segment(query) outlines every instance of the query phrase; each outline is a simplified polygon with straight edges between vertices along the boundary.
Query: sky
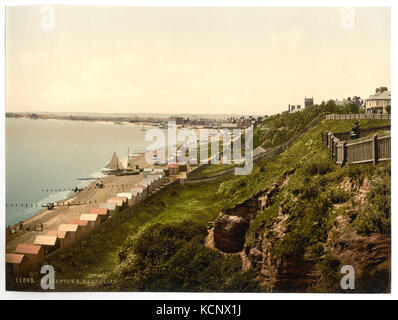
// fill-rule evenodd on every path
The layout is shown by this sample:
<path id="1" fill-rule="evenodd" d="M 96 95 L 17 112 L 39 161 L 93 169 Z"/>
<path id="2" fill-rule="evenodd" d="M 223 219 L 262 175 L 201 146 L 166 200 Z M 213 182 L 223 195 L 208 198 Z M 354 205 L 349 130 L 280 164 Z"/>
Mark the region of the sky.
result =
<path id="1" fill-rule="evenodd" d="M 356 95 L 366 99 L 379 86 L 390 86 L 390 9 L 372 7 L 352 8 L 302 8 L 253 7 L 249 8 L 205 7 L 164 7 L 21 6 L 6 8 L 6 112 L 40 112 L 166 113 L 177 114 L 182 113 L 268 115 L 287 110 L 288 104 L 304 104 L 304 97 L 314 97 L 315 103 L 330 99 L 340 99 Z"/>

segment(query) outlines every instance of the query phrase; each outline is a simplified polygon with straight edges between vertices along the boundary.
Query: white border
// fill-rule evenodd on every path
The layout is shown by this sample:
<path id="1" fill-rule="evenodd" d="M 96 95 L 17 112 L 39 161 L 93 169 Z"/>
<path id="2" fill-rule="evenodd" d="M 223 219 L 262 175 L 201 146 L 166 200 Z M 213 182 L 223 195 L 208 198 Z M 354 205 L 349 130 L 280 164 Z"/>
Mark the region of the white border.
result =
<path id="1" fill-rule="evenodd" d="M 5 105 L 5 7 L 10 6 L 35 5 L 42 5 L 46 4 L 53 5 L 100 6 L 158 6 L 162 7 L 169 6 L 194 7 L 250 7 L 257 6 L 290 7 L 339 7 L 343 6 L 354 7 L 391 7 L 391 35 L 397 28 L 397 15 L 394 9 L 395 1 L 389 0 L 372 1 L 368 0 L 359 1 L 351 0 L 342 1 L 338 0 L 311 1 L 307 0 L 302 1 L 292 0 L 281 1 L 275 0 L 171 0 L 118 0 L 112 1 L 106 0 L 72 0 L 66 1 L 46 0 L 42 1 L 30 0 L 7 0 L 2 2 L 1 21 L 1 27 L 0 34 L 3 46 L 1 52 L 1 76 L 0 85 L 2 95 L 0 117 L 1 138 L 0 142 L 1 150 L 1 168 L 0 203 L 3 213 L 5 208 L 5 129 L 4 125 Z M 210 300 L 275 300 L 282 299 L 291 300 L 295 299 L 304 300 L 311 299 L 320 300 L 329 299 L 333 300 L 342 299 L 348 300 L 361 299 L 366 300 L 397 299 L 398 285 L 393 268 L 396 264 L 397 258 L 397 250 L 395 250 L 394 240 L 397 233 L 397 228 L 394 222 L 392 228 L 392 278 L 391 285 L 393 294 L 308 294 L 302 293 L 298 294 L 240 293 L 83 293 L 79 292 L 73 293 L 39 293 L 5 292 L 5 259 L 0 259 L 0 299 L 44 299 L 105 299 L 109 300 L 118 299 L 152 300 L 156 299 L 165 300 L 193 300 L 197 299 Z M 5 216 L 0 216 L 0 244 L 2 252 L 5 252 Z M 393 92 L 396 69 L 396 64 L 391 58 L 391 87 Z M 396 45 L 397 39 L 391 36 L 391 57 L 396 57 L 398 52 Z M 392 215 L 394 216 L 396 190 L 393 182 L 392 195 Z M 392 167 L 398 158 L 398 149 L 392 148 Z M 397 181 L 395 171 L 392 171 L 392 181 Z M 393 115 L 392 128 L 398 122 Z M 392 113 L 396 113 L 393 106 Z"/>

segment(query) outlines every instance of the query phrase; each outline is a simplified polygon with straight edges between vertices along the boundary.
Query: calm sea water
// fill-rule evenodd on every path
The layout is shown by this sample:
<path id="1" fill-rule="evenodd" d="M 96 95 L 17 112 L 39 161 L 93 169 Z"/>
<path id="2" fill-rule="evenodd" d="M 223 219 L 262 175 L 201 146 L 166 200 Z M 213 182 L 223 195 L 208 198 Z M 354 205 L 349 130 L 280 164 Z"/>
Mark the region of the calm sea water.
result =
<path id="1" fill-rule="evenodd" d="M 17 223 L 36 214 L 41 208 L 26 208 L 25 204 L 54 202 L 62 200 L 73 194 L 69 191 L 55 192 L 46 192 L 41 190 L 51 189 L 72 188 L 90 183 L 90 181 L 82 181 L 76 179 L 87 177 L 97 177 L 101 176 L 100 170 L 108 163 L 115 151 L 120 158 L 124 157 L 129 146 L 130 152 L 143 149 L 152 142 L 145 142 L 145 131 L 141 131 L 142 126 L 124 125 L 116 125 L 107 123 L 60 120 L 34 120 L 22 118 L 6 118 L 6 225 Z"/>

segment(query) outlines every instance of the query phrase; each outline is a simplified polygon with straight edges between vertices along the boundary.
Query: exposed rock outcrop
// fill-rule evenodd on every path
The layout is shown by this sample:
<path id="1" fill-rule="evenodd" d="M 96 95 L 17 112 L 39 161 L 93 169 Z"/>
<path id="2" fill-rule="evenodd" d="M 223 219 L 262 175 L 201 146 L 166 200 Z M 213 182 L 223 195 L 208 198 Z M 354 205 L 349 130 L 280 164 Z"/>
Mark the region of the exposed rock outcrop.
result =
<path id="1" fill-rule="evenodd" d="M 213 239 L 213 246 L 223 252 L 228 253 L 233 253 L 240 252 L 243 248 L 245 241 L 245 236 L 251 222 L 256 216 L 258 212 L 271 205 L 273 197 L 280 191 L 287 182 L 291 174 L 293 174 L 294 170 L 292 170 L 285 173 L 282 180 L 277 182 L 274 182 L 271 187 L 261 192 L 249 199 L 233 208 L 220 212 L 219 216 L 215 221 L 213 230 L 211 230 L 211 235 Z"/>
<path id="2" fill-rule="evenodd" d="M 247 230 L 249 226 L 249 222 L 242 217 L 226 215 L 221 215 L 216 221 L 214 228 L 214 246 L 220 250 L 227 253 L 232 253 L 241 251 L 243 248 L 245 236 Z"/>

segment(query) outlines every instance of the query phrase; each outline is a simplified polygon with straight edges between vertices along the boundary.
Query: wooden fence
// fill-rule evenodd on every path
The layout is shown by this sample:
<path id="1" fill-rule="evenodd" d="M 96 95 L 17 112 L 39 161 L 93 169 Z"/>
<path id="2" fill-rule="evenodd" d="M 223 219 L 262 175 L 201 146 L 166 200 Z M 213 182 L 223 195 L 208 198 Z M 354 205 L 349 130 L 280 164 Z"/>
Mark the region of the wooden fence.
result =
<path id="1" fill-rule="evenodd" d="M 328 114 L 330 115 L 326 115 L 326 120 L 343 120 L 362 119 L 376 119 L 391 120 L 391 115 L 389 114 Z"/>
<path id="2" fill-rule="evenodd" d="M 326 131 L 322 133 L 322 139 L 329 148 L 331 157 L 335 159 L 337 163 L 343 165 L 346 163 L 364 163 L 371 162 L 375 164 L 379 161 L 390 160 L 391 158 L 391 135 L 387 136 L 379 137 L 375 134 L 371 139 L 364 140 L 356 142 L 349 142 L 344 140 L 340 140 L 335 134 Z"/>

